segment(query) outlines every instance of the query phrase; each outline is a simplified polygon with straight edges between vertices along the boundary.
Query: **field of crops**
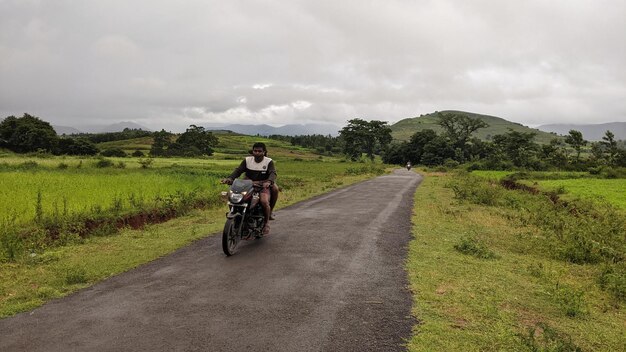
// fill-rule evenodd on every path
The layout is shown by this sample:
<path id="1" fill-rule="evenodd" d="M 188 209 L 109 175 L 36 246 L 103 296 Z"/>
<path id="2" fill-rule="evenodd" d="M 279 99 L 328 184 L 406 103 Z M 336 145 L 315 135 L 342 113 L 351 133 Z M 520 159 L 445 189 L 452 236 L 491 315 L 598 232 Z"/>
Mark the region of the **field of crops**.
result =
<path id="1" fill-rule="evenodd" d="M 17 223 L 27 223 L 42 215 L 46 217 L 90 213 L 111 210 L 128 210 L 153 204 L 155 200 L 179 193 L 188 193 L 193 192 L 195 197 L 206 199 L 216 198 L 220 191 L 225 189 L 224 185 L 218 184 L 220 179 L 227 176 L 240 162 L 236 160 L 223 160 L 213 161 L 194 159 L 156 159 L 155 165 L 145 169 L 136 166 L 124 168 L 116 168 L 114 162 L 111 167 L 99 168 L 92 166 L 97 160 L 84 160 L 82 167 L 77 168 L 77 160 L 72 160 L 67 168 L 48 167 L 31 163 L 26 168 L 17 163 L 15 167 L 6 166 L 0 169 L 0 211 L 6 221 L 7 217 L 14 218 Z M 331 182 L 334 177 L 354 171 L 356 166 L 351 163 L 311 161 L 293 161 L 285 160 L 276 162 L 279 175 L 279 185 L 286 190 L 303 183 Z M 45 160 L 50 166 L 61 161 Z"/>
<path id="2" fill-rule="evenodd" d="M 607 179 L 586 178 L 582 179 L 545 180 L 532 181 L 539 189 L 561 193 L 561 198 L 567 199 L 572 198 L 579 198 L 588 199 L 596 201 L 606 201 L 613 205 L 626 211 L 626 179 Z"/>
<path id="3" fill-rule="evenodd" d="M 558 193 L 562 199 L 585 199 L 598 202 L 607 202 L 616 207 L 621 209 L 626 210 L 626 179 L 620 178 L 609 179 L 605 178 L 599 178 L 584 172 L 530 172 L 522 174 L 518 177 L 519 182 L 538 189 L 542 191 Z M 507 176 L 516 173 L 511 171 L 473 171 L 472 174 L 488 179 L 499 180 Z"/>

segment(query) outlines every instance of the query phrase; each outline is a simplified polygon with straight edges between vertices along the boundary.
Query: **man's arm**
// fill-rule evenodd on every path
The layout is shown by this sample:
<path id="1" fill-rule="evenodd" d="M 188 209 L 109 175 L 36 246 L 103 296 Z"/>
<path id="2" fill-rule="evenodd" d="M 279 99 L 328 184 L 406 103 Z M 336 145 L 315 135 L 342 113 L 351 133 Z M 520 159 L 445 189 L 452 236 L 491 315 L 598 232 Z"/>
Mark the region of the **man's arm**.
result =
<path id="1" fill-rule="evenodd" d="M 232 172 L 230 176 L 227 177 L 232 180 L 233 180 L 239 177 L 240 175 L 246 171 L 246 160 L 244 159 L 240 165 Z"/>
<path id="2" fill-rule="evenodd" d="M 267 171 L 268 173 L 268 180 L 272 182 L 274 184 L 277 176 L 276 170 L 274 165 L 274 161 L 272 159 L 268 165 Z"/>

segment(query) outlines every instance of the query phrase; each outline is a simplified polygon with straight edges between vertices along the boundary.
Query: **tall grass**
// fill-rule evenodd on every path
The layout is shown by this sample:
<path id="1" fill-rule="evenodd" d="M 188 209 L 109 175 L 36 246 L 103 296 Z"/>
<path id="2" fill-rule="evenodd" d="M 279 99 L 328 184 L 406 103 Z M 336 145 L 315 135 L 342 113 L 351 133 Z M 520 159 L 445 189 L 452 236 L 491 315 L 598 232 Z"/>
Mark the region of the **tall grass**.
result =
<path id="1" fill-rule="evenodd" d="M 608 267 L 610 272 L 620 272 L 626 260 L 626 218 L 623 212 L 606 202 L 592 202 L 583 200 L 571 201 L 560 201 L 551 194 L 535 192 L 508 190 L 502 187 L 496 182 L 468 175 L 462 175 L 449 184 L 457 199 L 477 204 L 511 209 L 516 211 L 507 214 L 522 226 L 535 226 L 539 231 L 539 236 L 534 236 L 531 240 L 540 253 L 548 253 L 551 257 L 577 264 L 597 264 L 602 263 Z M 605 284 L 617 299 L 623 300 L 626 293 L 623 281 L 618 275 L 604 275 Z"/>
<path id="2" fill-rule="evenodd" d="M 427 175 L 416 192 L 413 222 L 414 239 L 410 243 L 407 263 L 408 277 L 414 297 L 414 313 L 419 322 L 408 345 L 409 351 L 623 351 L 626 346 L 624 338 L 623 299 L 619 298 L 624 286 L 625 269 L 623 262 L 612 263 L 613 256 L 600 255 L 600 262 L 579 264 L 567 259 L 560 250 L 565 242 L 546 229 L 536 224 L 530 214 L 562 207 L 566 220 L 578 216 L 587 216 L 562 203 L 556 204 L 545 194 L 502 188 L 497 180 L 472 180 L 466 175 L 434 173 Z M 610 247 L 620 250 L 625 242 L 617 242 Z M 623 219 L 623 214 L 616 213 L 617 217 Z"/>

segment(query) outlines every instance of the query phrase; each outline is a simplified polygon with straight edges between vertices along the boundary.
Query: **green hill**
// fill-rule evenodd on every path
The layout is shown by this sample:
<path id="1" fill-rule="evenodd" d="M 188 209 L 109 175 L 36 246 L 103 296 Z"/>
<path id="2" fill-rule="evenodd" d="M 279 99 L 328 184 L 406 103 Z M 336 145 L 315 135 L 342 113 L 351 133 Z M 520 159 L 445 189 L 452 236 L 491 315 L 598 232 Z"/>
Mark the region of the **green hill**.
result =
<path id="1" fill-rule="evenodd" d="M 479 118 L 488 124 L 489 127 L 479 129 L 473 135 L 483 140 L 490 140 L 495 135 L 507 133 L 509 128 L 515 131 L 522 132 L 536 132 L 535 141 L 539 143 L 547 143 L 553 138 L 558 137 L 557 134 L 545 132 L 503 119 L 498 117 L 478 114 L 460 111 L 447 110 L 440 113 L 451 113 L 462 114 L 472 118 Z M 415 132 L 427 129 L 431 129 L 439 133 L 443 131 L 437 123 L 437 112 L 416 117 L 404 119 L 390 126 L 392 133 L 392 137 L 397 140 L 407 141 Z"/>

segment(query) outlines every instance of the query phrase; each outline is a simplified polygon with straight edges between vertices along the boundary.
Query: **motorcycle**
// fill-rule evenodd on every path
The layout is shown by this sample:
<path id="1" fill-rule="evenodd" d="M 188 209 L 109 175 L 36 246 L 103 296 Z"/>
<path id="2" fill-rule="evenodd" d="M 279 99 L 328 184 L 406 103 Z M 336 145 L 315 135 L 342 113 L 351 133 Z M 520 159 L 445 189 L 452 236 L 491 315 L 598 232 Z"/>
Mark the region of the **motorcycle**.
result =
<path id="1" fill-rule="evenodd" d="M 226 215 L 226 222 L 224 226 L 222 237 L 222 249 L 227 256 L 231 256 L 236 253 L 238 244 L 241 240 L 258 239 L 263 237 L 262 231 L 265 224 L 265 220 L 263 208 L 260 201 L 260 191 L 262 188 L 262 182 L 243 179 L 235 179 L 232 183 L 228 192 L 221 192 L 226 199 L 229 207 L 229 211 Z"/>
<path id="2" fill-rule="evenodd" d="M 407 170 L 410 171 L 410 170 L 412 166 L 410 162 L 409 161 L 406 165 Z"/>

